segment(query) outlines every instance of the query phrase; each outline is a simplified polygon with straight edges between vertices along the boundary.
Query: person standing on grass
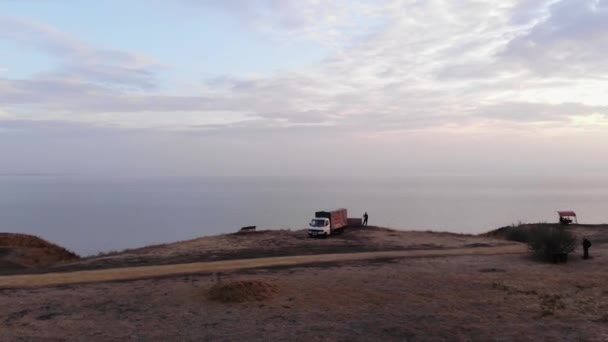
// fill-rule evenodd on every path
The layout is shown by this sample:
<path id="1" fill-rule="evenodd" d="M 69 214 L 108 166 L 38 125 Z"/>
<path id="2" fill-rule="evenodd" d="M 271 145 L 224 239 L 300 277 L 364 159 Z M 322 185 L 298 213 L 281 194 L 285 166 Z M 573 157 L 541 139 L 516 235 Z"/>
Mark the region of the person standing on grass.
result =
<path id="1" fill-rule="evenodd" d="M 585 259 L 589 259 L 589 249 L 591 246 L 592 245 L 590 241 L 586 238 L 584 238 L 583 241 L 584 256 L 582 257 Z"/>
<path id="2" fill-rule="evenodd" d="M 368 224 L 368 215 L 366 211 L 363 216 L 363 226 L 367 226 Z"/>

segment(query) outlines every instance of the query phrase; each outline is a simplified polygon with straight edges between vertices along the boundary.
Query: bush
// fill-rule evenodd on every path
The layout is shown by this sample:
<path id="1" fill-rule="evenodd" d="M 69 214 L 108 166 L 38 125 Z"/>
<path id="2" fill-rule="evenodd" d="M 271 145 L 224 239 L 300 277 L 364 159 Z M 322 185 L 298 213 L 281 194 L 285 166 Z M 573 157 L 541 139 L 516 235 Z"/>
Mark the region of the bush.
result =
<path id="1" fill-rule="evenodd" d="M 208 290 L 207 295 L 208 299 L 225 303 L 236 303 L 248 301 L 262 301 L 271 298 L 278 290 L 277 286 L 262 281 L 252 280 L 247 281 L 241 281 L 219 282 L 215 284 Z"/>
<path id="2" fill-rule="evenodd" d="M 529 239 L 529 228 L 525 226 L 521 225 L 517 226 L 513 225 L 514 226 L 507 227 L 505 230 L 505 237 L 507 240 L 520 242 L 525 243 L 527 243 Z"/>
<path id="3" fill-rule="evenodd" d="M 547 226 L 532 226 L 527 231 L 527 243 L 530 248 L 538 258 L 551 262 L 556 254 L 564 253 L 567 254 L 572 252 L 576 249 L 577 243 L 577 237 L 565 227 Z"/>
<path id="4" fill-rule="evenodd" d="M 483 235 L 496 238 L 502 238 L 511 241 L 515 241 L 525 243 L 527 243 L 529 239 L 529 232 L 531 227 L 540 226 L 544 226 L 548 224 L 541 222 L 534 224 L 528 224 L 520 222 L 517 225 L 513 224 L 509 226 L 505 226 L 488 232 Z"/>

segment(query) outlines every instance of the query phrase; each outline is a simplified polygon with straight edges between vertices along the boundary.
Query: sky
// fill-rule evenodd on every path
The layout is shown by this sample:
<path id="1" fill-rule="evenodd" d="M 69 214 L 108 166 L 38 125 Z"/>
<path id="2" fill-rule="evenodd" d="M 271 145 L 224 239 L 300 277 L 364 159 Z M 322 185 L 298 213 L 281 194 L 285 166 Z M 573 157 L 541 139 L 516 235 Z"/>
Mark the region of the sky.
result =
<path id="1" fill-rule="evenodd" d="M 602 175 L 608 168 L 608 0 L 349 0 L 134 0 L 128 1 L 0 0 L 0 174 L 69 174 L 115 176 L 346 176 L 383 177 L 416 174 L 469 174 Z"/>

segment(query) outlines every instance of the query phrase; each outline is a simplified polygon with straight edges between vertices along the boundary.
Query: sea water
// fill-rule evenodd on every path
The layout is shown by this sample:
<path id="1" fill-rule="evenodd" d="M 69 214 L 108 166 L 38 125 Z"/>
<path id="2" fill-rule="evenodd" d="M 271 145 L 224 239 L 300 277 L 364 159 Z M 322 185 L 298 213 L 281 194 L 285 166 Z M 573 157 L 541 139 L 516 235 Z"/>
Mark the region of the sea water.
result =
<path id="1" fill-rule="evenodd" d="M 581 178 L 446 176 L 417 176 L 399 178 L 337 179 L 274 177 L 221 177 L 132 179 L 71 176 L 7 175 L 0 177 L 0 232 L 17 232 L 37 235 L 84 255 L 224 233 L 236 232 L 242 226 L 255 225 L 260 229 L 304 229 L 315 211 L 343 207 L 348 209 L 350 217 L 360 217 L 368 211 L 370 225 L 409 230 L 431 230 L 470 233 L 478 233 L 519 222 L 557 222 L 556 210 L 575 210 L 581 223 L 608 223 L 608 179 L 585 177 Z"/>

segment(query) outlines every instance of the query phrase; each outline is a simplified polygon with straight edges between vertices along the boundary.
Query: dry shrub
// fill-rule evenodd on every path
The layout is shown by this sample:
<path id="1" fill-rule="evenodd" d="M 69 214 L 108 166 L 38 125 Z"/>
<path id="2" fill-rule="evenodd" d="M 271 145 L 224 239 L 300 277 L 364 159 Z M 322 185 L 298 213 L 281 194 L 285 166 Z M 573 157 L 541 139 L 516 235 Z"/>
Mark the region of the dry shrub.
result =
<path id="1" fill-rule="evenodd" d="M 514 224 L 496 229 L 481 235 L 490 237 L 501 238 L 511 241 L 515 241 L 525 243 L 529 241 L 530 230 L 532 227 L 545 225 L 544 223 L 532 224 L 525 224 L 520 222 L 520 223 L 516 225 Z"/>
<path id="2" fill-rule="evenodd" d="M 527 242 L 529 247 L 539 259 L 543 259 L 551 262 L 556 254 L 567 254 L 572 252 L 576 249 L 577 243 L 577 239 L 575 235 L 566 228 L 562 227 L 548 226 L 535 226 L 530 228 Z"/>
<path id="3" fill-rule="evenodd" d="M 279 290 L 275 285 L 261 281 L 253 280 L 240 280 L 238 281 L 219 282 L 215 284 L 208 290 L 207 295 L 208 299 L 225 303 L 238 303 L 248 301 L 262 301 L 270 298 Z"/>
<path id="4" fill-rule="evenodd" d="M 543 317 L 544 316 L 554 315 L 557 310 L 561 310 L 565 308 L 565 304 L 564 304 L 560 295 L 555 294 L 551 295 L 544 295 L 540 297 L 540 306 Z"/>
<path id="5" fill-rule="evenodd" d="M 557 254 L 568 254 L 572 252 L 576 249 L 577 243 L 576 235 L 563 225 L 555 224 L 541 223 L 532 224 L 521 224 L 502 227 L 484 234 L 484 236 L 503 238 L 507 240 L 526 243 L 535 256 L 546 261 L 554 261 Z"/>
<path id="6" fill-rule="evenodd" d="M 514 225 L 507 228 L 505 234 L 506 239 L 511 241 L 515 241 L 519 242 L 526 243 L 529 241 L 529 227 L 523 226 L 524 225 L 520 225 L 516 226 Z"/>

